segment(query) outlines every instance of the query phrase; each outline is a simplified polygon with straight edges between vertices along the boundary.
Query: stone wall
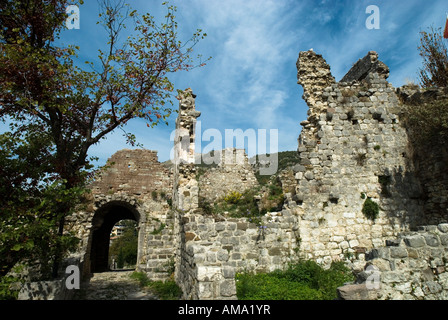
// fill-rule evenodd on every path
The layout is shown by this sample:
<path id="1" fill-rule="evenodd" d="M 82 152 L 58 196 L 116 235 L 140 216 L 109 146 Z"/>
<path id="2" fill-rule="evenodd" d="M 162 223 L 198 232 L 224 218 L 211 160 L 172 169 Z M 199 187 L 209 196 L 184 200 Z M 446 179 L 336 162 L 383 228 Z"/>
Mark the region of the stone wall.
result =
<path id="1" fill-rule="evenodd" d="M 179 272 L 179 283 L 183 290 L 185 299 L 236 299 L 235 273 L 247 271 L 256 272 L 268 272 L 283 268 L 289 263 L 297 260 L 297 250 L 299 246 L 299 240 L 296 233 L 298 220 L 288 209 L 280 212 L 268 214 L 257 223 L 245 218 L 230 218 L 199 215 L 183 215 L 181 226 L 185 244 L 183 255 L 184 261 Z"/>
<path id="2" fill-rule="evenodd" d="M 217 200 L 226 196 L 229 192 L 234 191 L 242 193 L 247 190 L 258 187 L 259 185 L 252 168 L 248 161 L 248 159 L 244 149 L 225 149 L 218 152 L 222 154 L 222 158 L 217 167 L 212 167 L 208 169 L 204 173 L 199 176 L 199 195 L 209 203 L 213 203 Z"/>
<path id="3" fill-rule="evenodd" d="M 102 259 L 102 269 L 106 270 L 108 266 L 106 264 L 110 228 L 121 219 L 131 219 L 138 222 L 138 253 L 137 270 L 146 271 L 151 279 L 167 278 L 170 263 L 174 255 L 173 249 L 176 238 L 173 233 L 174 225 L 174 216 L 170 212 L 171 208 L 169 202 L 172 197 L 172 169 L 168 166 L 158 162 L 157 152 L 143 149 L 130 150 L 126 149 L 117 152 L 108 159 L 108 166 L 92 184 L 89 204 L 82 210 L 75 213 L 66 220 L 65 232 L 74 232 L 81 240 L 78 254 L 82 263 L 82 273 L 83 279 L 88 278 L 94 271 L 96 259 Z M 98 258 L 99 252 L 104 258 Z"/>
<path id="4" fill-rule="evenodd" d="M 304 98 L 310 107 L 308 119 L 301 123 L 303 128 L 299 138 L 299 148 L 300 164 L 294 167 L 297 182 L 295 200 L 298 205 L 295 209 L 300 218 L 301 254 L 306 258 L 327 264 L 334 260 L 343 259 L 346 254 L 362 252 L 369 248 L 383 245 L 386 238 L 393 236 L 418 224 L 419 213 L 421 209 L 420 197 L 421 191 L 409 158 L 407 134 L 400 122 L 400 103 L 393 87 L 386 80 L 388 73 L 385 65 L 378 61 L 376 53 L 371 52 L 357 63 L 344 79 L 351 82 L 335 82 L 324 59 L 312 51 L 300 53 L 297 65 L 299 82 L 304 86 Z M 365 216 L 362 211 L 363 205 L 368 198 L 378 204 L 380 208 L 379 216 L 373 221 Z"/>
<path id="5" fill-rule="evenodd" d="M 142 149 L 124 149 L 118 151 L 108 159 L 109 168 L 102 173 L 92 184 L 91 189 L 94 194 L 106 194 L 124 193 L 141 197 L 146 197 L 156 198 L 165 195 L 171 196 L 172 190 L 172 173 L 170 167 L 158 162 L 157 151 Z"/>
<path id="6" fill-rule="evenodd" d="M 408 133 L 412 152 L 412 156 L 415 167 L 415 172 L 422 187 L 425 199 L 423 220 L 422 224 L 436 224 L 448 222 L 448 147 L 446 141 L 437 137 L 430 137 L 422 141 L 415 139 L 415 133 L 408 127 Z M 400 99 L 409 109 L 418 108 L 427 106 L 429 103 L 440 102 L 448 104 L 448 88 L 434 88 L 424 89 L 410 85 L 397 89 Z M 428 122 L 432 119 L 424 119 Z"/>
<path id="7" fill-rule="evenodd" d="M 361 272 L 358 276 L 359 283 L 338 288 L 339 296 L 343 299 L 348 300 L 371 299 L 387 300 L 391 299 L 398 300 L 448 300 L 448 223 L 421 227 L 419 231 L 401 233 L 396 240 L 388 241 L 387 246 L 374 249 L 367 253 L 368 262 L 365 267 L 365 271 Z"/>

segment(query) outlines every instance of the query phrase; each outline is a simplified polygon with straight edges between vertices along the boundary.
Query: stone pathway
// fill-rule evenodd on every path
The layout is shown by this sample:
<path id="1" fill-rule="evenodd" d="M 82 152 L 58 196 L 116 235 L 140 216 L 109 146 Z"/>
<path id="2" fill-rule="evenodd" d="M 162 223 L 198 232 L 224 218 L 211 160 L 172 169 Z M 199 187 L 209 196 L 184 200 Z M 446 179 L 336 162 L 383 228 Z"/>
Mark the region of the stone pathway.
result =
<path id="1" fill-rule="evenodd" d="M 157 296 L 151 293 L 149 289 L 140 287 L 139 282 L 129 277 L 134 271 L 129 271 L 119 271 L 96 273 L 95 272 L 89 283 L 84 284 L 84 289 L 82 286 L 75 298 L 77 300 L 157 300 Z"/>

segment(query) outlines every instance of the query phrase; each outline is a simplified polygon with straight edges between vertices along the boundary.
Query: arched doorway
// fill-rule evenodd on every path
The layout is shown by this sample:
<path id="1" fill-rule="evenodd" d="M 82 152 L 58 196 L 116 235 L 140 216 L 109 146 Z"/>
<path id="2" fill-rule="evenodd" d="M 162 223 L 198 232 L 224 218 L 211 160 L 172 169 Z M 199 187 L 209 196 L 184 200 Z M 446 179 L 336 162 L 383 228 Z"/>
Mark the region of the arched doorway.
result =
<path id="1" fill-rule="evenodd" d="M 111 201 L 99 208 L 94 215 L 92 222 L 93 231 L 91 236 L 90 259 L 90 273 L 109 271 L 109 263 L 108 258 L 109 252 L 110 234 L 113 227 L 119 220 L 135 220 L 139 226 L 139 243 L 141 239 L 140 231 L 142 231 L 140 227 L 141 221 L 142 220 L 139 211 L 132 205 L 123 201 Z M 138 246 L 137 263 L 138 263 L 140 255 L 140 245 Z"/>

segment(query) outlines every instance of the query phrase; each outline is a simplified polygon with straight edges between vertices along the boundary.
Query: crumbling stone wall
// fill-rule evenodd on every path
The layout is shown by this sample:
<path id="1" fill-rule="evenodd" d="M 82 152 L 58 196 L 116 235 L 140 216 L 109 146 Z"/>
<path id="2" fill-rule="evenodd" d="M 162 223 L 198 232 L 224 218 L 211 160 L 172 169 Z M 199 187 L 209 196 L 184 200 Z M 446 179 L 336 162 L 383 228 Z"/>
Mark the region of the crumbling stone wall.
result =
<path id="1" fill-rule="evenodd" d="M 425 199 L 423 220 L 422 224 L 426 224 L 433 225 L 448 222 L 448 147 L 445 141 L 437 137 L 428 137 L 424 142 L 414 138 L 415 133 L 412 128 L 408 128 L 409 142 L 416 174 L 423 189 L 423 195 Z M 411 109 L 417 106 L 426 106 L 430 103 L 439 102 L 443 102 L 448 103 L 448 88 L 435 88 L 423 89 L 415 85 L 410 85 L 397 89 L 401 101 Z M 424 121 L 433 121 L 430 119 L 424 119 Z"/>
<path id="2" fill-rule="evenodd" d="M 447 300 L 448 296 L 448 224 L 422 226 L 419 231 L 411 232 L 405 232 L 399 235 L 397 239 L 386 242 L 386 246 L 374 249 L 368 252 L 366 264 L 363 272 L 359 273 L 357 283 L 338 288 L 340 298 L 346 300 Z"/>
<path id="3" fill-rule="evenodd" d="M 408 152 L 408 142 L 406 132 L 400 123 L 400 103 L 393 87 L 386 80 L 388 73 L 387 67 L 379 61 L 375 52 L 369 52 L 367 56 L 356 63 L 343 79 L 350 82 L 335 82 L 324 59 L 312 51 L 300 52 L 297 63 L 299 84 L 304 88 L 304 98 L 310 107 L 308 119 L 302 122 L 303 129 L 300 135 L 298 151 L 301 160 L 299 165 L 294 167 L 297 184 L 294 199 L 298 205 L 296 209 L 300 219 L 301 255 L 327 264 L 334 260 L 344 259 L 344 255 L 352 253 L 363 253 L 366 249 L 383 245 L 385 239 L 417 225 L 421 204 L 418 199 L 421 193 Z M 381 209 L 377 218 L 373 221 L 365 216 L 362 211 L 363 205 L 367 198 L 377 203 Z"/>
<path id="4" fill-rule="evenodd" d="M 236 299 L 235 273 L 245 271 L 268 272 L 283 268 L 289 263 L 297 260 L 298 239 L 296 233 L 298 220 L 289 209 L 265 215 L 259 223 L 252 222 L 245 218 L 232 218 L 197 215 L 184 216 L 182 220 L 182 227 L 185 232 L 185 260 L 179 271 L 180 279 L 184 292 L 184 299 Z"/>
<path id="5" fill-rule="evenodd" d="M 162 197 L 171 196 L 172 190 L 172 173 L 169 167 L 158 162 L 157 151 L 142 149 L 124 149 L 118 151 L 108 159 L 108 163 L 112 165 L 97 178 L 92 184 L 91 189 L 94 194 L 104 194 L 125 193 L 129 195 L 134 195 L 142 197 L 150 197 L 156 199 Z"/>
<path id="6" fill-rule="evenodd" d="M 179 237 L 177 241 L 175 278 L 182 290 L 185 299 L 236 299 L 235 273 L 242 270 L 265 271 L 272 271 L 277 268 L 281 268 L 288 262 L 297 257 L 298 240 L 294 230 L 297 230 L 297 218 L 288 210 L 264 216 L 258 223 L 245 218 L 232 218 L 221 216 L 211 216 L 199 214 L 198 201 L 197 167 L 193 165 L 194 159 L 194 128 L 196 116 L 200 113 L 195 111 L 194 96 L 188 89 L 179 95 L 179 106 L 180 114 L 176 122 L 175 155 L 174 163 L 175 167 L 174 186 L 173 203 L 176 214 L 175 233 Z M 201 193 L 213 201 L 228 191 L 243 191 L 248 188 L 258 185 L 257 181 L 244 153 L 235 149 L 230 149 L 223 152 L 220 165 L 217 169 L 208 171 L 200 180 Z"/>
<path id="7" fill-rule="evenodd" d="M 116 152 L 108 161 L 108 166 L 91 185 L 90 203 L 85 209 L 75 213 L 66 220 L 65 230 L 73 232 L 81 239 L 78 255 L 81 261 L 83 278 L 88 278 L 93 270 L 91 268 L 94 259 L 91 255 L 93 249 L 98 243 L 94 233 L 108 225 L 113 223 L 111 215 L 128 219 L 135 219 L 138 223 L 138 249 L 137 270 L 145 271 L 152 280 L 168 278 L 169 265 L 174 256 L 174 220 L 169 203 L 172 196 L 172 170 L 163 164 L 158 162 L 157 152 L 143 149 L 131 150 L 126 149 Z M 105 228 L 103 237 L 109 238 Z"/>
<path id="8" fill-rule="evenodd" d="M 226 196 L 229 192 L 236 191 L 242 193 L 247 190 L 255 188 L 259 186 L 253 170 L 249 162 L 244 149 L 225 149 L 221 151 L 214 151 L 220 153 L 221 160 L 217 167 L 212 167 L 206 170 L 205 173 L 199 175 L 199 196 L 209 203 L 213 203 L 217 200 Z"/>

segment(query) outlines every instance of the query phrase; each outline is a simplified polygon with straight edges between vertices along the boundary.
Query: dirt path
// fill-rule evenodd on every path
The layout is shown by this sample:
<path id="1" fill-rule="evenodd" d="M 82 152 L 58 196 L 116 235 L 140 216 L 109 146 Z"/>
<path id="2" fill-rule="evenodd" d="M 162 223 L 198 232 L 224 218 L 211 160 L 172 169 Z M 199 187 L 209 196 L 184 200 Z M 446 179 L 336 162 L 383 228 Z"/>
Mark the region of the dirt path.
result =
<path id="1" fill-rule="evenodd" d="M 115 271 L 111 272 L 94 273 L 94 274 L 89 283 L 84 285 L 84 288 L 81 288 L 75 298 L 77 300 L 157 300 L 157 297 L 146 288 L 142 288 L 136 280 L 129 278 L 133 271 Z"/>

